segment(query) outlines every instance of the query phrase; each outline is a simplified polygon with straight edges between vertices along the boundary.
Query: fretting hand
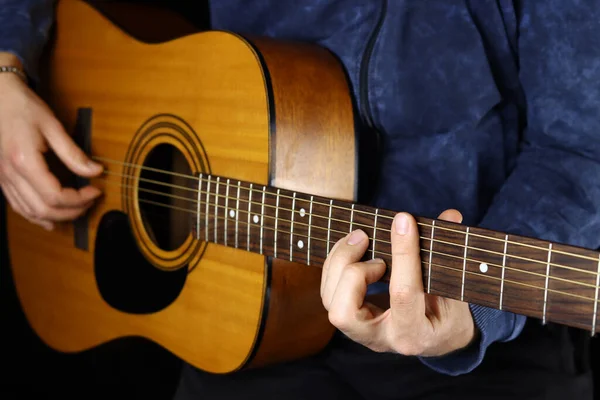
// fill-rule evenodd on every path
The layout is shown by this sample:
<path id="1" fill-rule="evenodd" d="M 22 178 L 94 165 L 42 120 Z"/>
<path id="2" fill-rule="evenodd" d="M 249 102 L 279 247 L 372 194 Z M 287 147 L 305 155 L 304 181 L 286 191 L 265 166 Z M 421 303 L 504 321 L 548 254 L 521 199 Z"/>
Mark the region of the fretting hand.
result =
<path id="1" fill-rule="evenodd" d="M 43 156 L 44 152 L 51 148 L 69 169 L 80 176 L 91 177 L 99 175 L 102 171 L 102 166 L 93 162 L 79 149 L 47 106 L 15 73 L 1 73 L 0 78 L 0 153 L 0 185 L 12 209 L 29 220 L 48 229 L 53 229 L 53 221 L 72 220 L 84 213 L 101 193 L 97 188 L 89 186 L 77 190 L 62 187 L 59 181 L 49 170 Z M 14 56 L 0 52 L 0 65 L 18 65 L 18 61 Z"/>
<path id="2" fill-rule="evenodd" d="M 401 213 L 396 215 L 391 228 L 392 268 L 390 283 L 390 308 L 384 310 L 366 301 L 367 285 L 380 279 L 387 270 L 384 262 L 378 259 L 360 262 L 368 246 L 368 236 L 361 230 L 354 231 L 336 243 L 325 263 L 322 274 L 321 293 L 324 306 L 328 310 L 330 322 L 351 339 L 377 352 L 394 352 L 406 355 L 440 356 L 465 347 L 475 338 L 475 325 L 467 303 L 426 294 L 423 285 L 418 231 L 415 219 L 409 214 Z M 447 210 L 438 217 L 447 221 L 462 222 L 462 215 L 454 210 Z"/>

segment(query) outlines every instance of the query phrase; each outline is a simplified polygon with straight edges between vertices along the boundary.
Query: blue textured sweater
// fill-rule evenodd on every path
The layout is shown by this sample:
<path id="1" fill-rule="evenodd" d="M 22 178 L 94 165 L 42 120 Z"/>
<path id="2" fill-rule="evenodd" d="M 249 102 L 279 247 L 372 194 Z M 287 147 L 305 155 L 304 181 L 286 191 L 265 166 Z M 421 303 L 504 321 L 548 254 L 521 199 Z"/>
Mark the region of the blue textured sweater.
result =
<path id="1" fill-rule="evenodd" d="M 374 205 L 433 218 L 446 208 L 460 209 L 466 224 L 592 248 L 600 246 L 600 1 L 553 0 L 539 1 L 527 0 L 302 0 L 220 0 L 210 2 L 212 28 L 315 42 L 330 49 L 344 63 L 362 119 L 380 131 L 384 149 Z M 0 51 L 12 51 L 20 57 L 30 75 L 36 76 L 38 58 L 53 20 L 53 0 L 3 0 L 0 10 Z M 471 304 L 474 320 L 481 333 L 477 342 L 462 351 L 440 358 L 420 358 L 423 363 L 444 374 L 462 374 L 480 364 L 489 345 L 515 338 L 524 327 L 524 317 Z"/>

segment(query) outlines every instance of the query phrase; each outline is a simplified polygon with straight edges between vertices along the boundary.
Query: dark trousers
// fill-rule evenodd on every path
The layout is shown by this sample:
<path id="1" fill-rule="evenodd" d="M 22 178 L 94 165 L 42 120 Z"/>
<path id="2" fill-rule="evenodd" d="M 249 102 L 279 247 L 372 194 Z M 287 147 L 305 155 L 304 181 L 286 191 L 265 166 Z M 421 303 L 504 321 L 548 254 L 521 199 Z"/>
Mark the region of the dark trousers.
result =
<path id="1" fill-rule="evenodd" d="M 542 326 L 538 321 L 529 320 L 522 334 L 513 342 L 493 344 L 488 350 L 482 364 L 471 373 L 455 377 L 439 374 L 421 364 L 418 359 L 396 355 L 375 353 L 341 336 L 336 336 L 327 349 L 316 356 L 288 363 L 226 375 L 216 375 L 208 374 L 186 365 L 174 400 L 226 399 L 232 398 L 251 399 L 347 399 L 535 399 L 586 400 L 593 398 L 593 382 L 589 359 L 589 339 L 584 332 L 557 326 Z"/>

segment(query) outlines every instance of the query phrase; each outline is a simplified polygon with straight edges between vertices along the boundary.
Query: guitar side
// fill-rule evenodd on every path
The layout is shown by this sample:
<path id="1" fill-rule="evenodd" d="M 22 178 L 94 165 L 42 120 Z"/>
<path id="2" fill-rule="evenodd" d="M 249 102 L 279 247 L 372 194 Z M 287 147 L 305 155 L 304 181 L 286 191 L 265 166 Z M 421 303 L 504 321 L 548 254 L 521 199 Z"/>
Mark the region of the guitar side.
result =
<path id="1" fill-rule="evenodd" d="M 103 196 L 86 217 L 87 248 L 76 248 L 76 224 L 64 223 L 49 233 L 8 210 L 7 221 L 10 261 L 19 298 L 30 325 L 49 346 L 64 352 L 82 351 L 120 337 L 143 336 L 156 342 L 184 360 L 206 371 L 221 373 L 301 357 L 319 351 L 334 333 L 319 299 L 320 270 L 198 240 L 190 233 L 181 238 L 180 245 L 166 250 L 158 247 L 143 220 L 144 211 L 135 200 L 140 193 L 127 187 L 142 175 L 128 167 L 128 161 L 149 159 L 154 148 L 170 146 L 178 150 L 192 175 L 211 174 L 348 200 L 355 197 L 356 163 L 352 107 L 344 74 L 336 60 L 325 51 L 311 46 L 286 44 L 260 39 L 250 41 L 226 32 L 196 33 L 163 43 L 147 44 L 133 39 L 84 2 L 63 0 L 58 5 L 57 28 L 48 69 L 48 102 L 70 133 L 79 126 L 83 108 L 92 111 L 88 121 L 92 155 L 106 161 L 107 174 L 90 182 L 103 190 Z M 126 244 L 129 239 L 139 252 L 113 247 Z M 131 230 L 130 238 L 120 236 L 127 228 Z M 139 266 L 126 261 L 143 259 Z"/>

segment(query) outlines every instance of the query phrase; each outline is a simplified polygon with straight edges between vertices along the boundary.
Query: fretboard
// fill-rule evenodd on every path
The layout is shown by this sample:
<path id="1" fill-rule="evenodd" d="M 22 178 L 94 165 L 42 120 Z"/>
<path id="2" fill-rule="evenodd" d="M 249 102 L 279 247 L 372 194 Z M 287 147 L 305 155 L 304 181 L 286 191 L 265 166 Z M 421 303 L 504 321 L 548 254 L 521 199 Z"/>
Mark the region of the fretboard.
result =
<path id="1" fill-rule="evenodd" d="M 582 248 L 421 217 L 416 217 L 419 229 L 424 289 L 428 293 L 541 319 L 544 323 L 552 322 L 584 329 L 596 333 L 600 262 L 600 253 Z M 198 239 L 311 266 L 321 267 L 334 244 L 354 229 L 361 229 L 369 236 L 370 242 L 364 258 L 381 258 L 391 267 L 390 228 L 395 212 L 352 203 L 245 182 L 235 181 L 213 176 L 204 176 L 199 178 L 197 210 L 193 217 L 194 233 Z"/>

